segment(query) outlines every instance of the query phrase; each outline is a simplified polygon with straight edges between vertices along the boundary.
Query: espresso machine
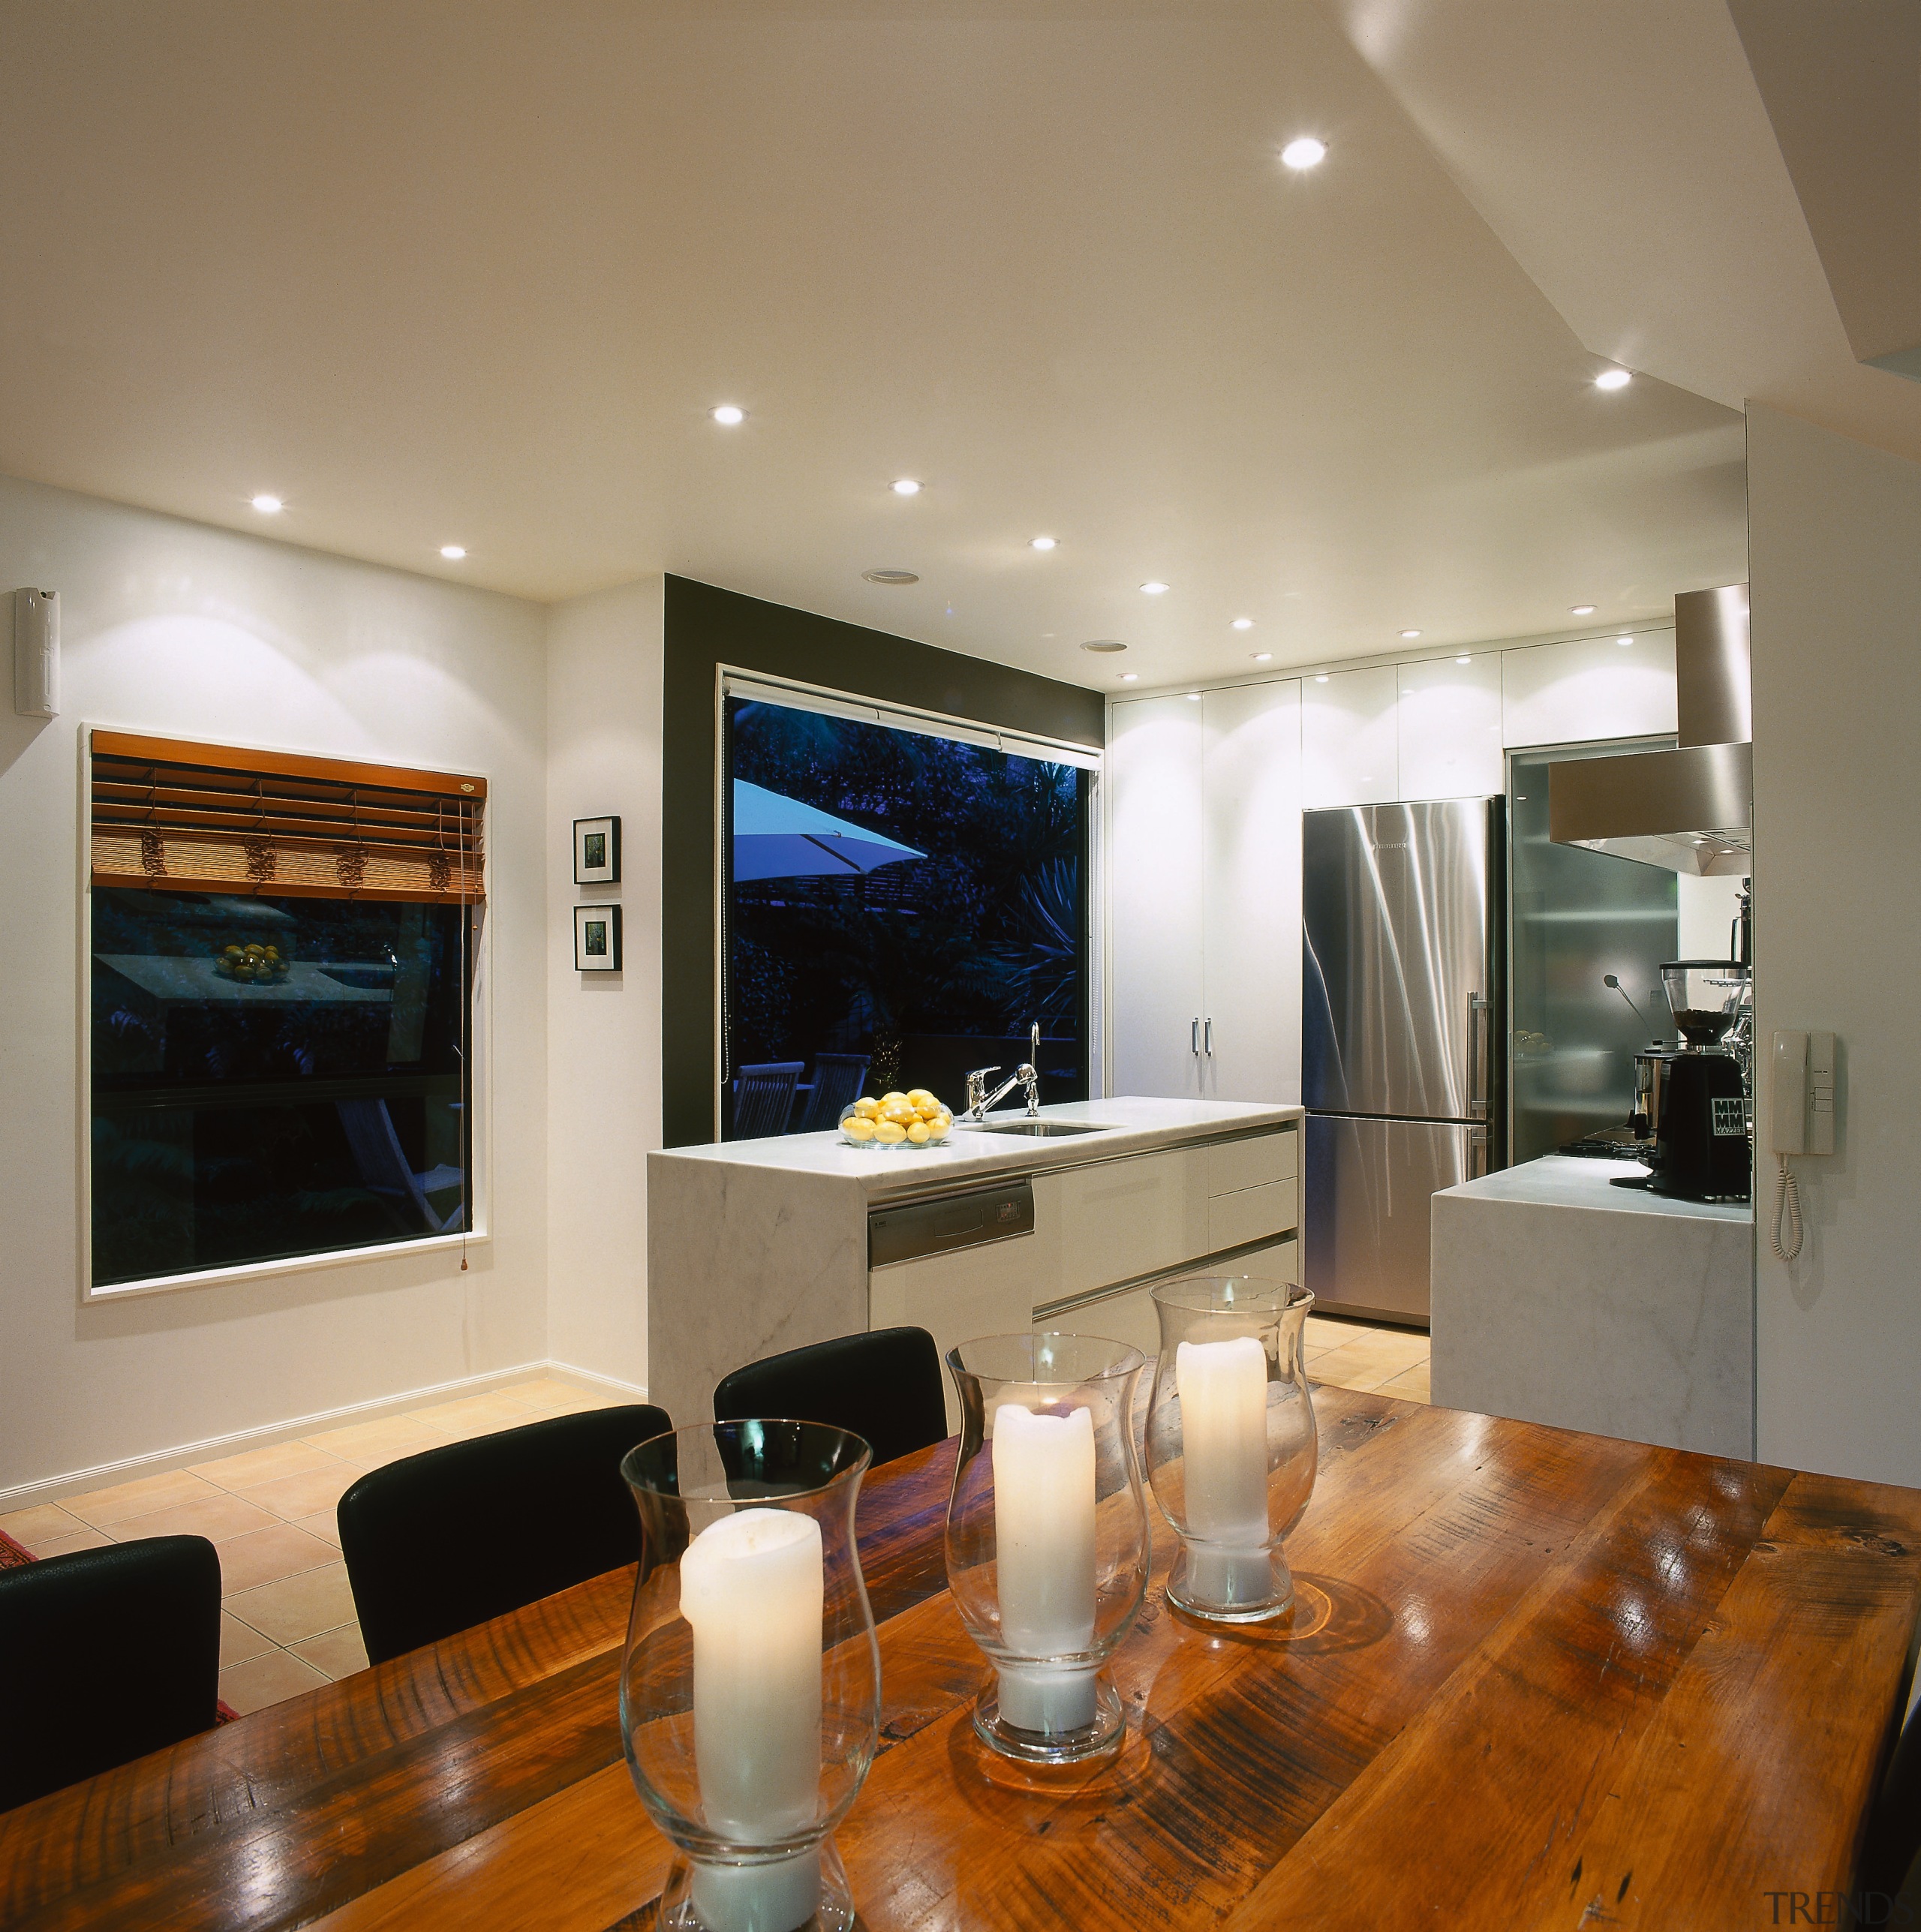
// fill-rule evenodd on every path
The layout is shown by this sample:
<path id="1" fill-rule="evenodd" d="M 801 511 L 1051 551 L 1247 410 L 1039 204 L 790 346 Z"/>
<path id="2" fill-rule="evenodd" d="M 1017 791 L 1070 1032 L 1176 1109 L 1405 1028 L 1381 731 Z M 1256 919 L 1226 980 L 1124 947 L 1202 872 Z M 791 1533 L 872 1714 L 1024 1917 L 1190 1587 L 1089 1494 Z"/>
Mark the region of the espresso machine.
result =
<path id="1" fill-rule="evenodd" d="M 1667 963 L 1662 967 L 1663 986 L 1684 1044 L 1678 1050 L 1654 1047 L 1636 1056 L 1636 1137 L 1649 1173 L 1616 1179 L 1614 1183 L 1697 1200 L 1745 1202 L 1751 1197 L 1751 1104 L 1742 1061 L 1727 1044 L 1729 1035 L 1748 1023 L 1751 969 L 1742 960 L 1691 960 Z"/>

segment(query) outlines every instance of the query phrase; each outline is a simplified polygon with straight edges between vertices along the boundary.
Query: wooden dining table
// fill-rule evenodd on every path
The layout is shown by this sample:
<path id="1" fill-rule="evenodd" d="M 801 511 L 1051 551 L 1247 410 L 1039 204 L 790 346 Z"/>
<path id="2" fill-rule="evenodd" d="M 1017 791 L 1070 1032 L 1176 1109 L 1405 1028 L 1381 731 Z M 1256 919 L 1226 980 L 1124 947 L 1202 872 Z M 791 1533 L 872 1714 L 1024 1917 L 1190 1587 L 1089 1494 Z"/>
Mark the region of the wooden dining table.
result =
<path id="1" fill-rule="evenodd" d="M 991 1756 L 970 1722 L 983 1666 L 945 1588 L 942 1533 L 954 1445 L 942 1444 L 870 1474 L 858 1518 L 882 1661 L 882 1734 L 870 1777 L 837 1838 L 867 1928 L 1258 1927 L 1728 1927 L 1838 1921 L 1790 1914 L 1844 1891 L 1899 1712 L 1921 1596 L 1921 1494 L 1322 1388 L 1320 1474 L 1311 1505 L 1288 1544 L 1298 1600 L 1286 1620 L 1236 1634 L 1205 1628 L 1168 1609 L 1161 1590 L 1172 1538 L 1156 1519 L 1154 1582 L 1112 1669 L 1129 1721 L 1120 1756 L 1095 1770 L 1028 1771 Z M 13 1932 L 104 1927 L 613 1932 L 650 1926 L 670 1852 L 629 1784 L 616 1714 L 616 1680 L 633 1573 L 621 1570 L 0 1816 L 0 1923 Z M 110 1668 L 141 1668 L 137 1630 Z"/>

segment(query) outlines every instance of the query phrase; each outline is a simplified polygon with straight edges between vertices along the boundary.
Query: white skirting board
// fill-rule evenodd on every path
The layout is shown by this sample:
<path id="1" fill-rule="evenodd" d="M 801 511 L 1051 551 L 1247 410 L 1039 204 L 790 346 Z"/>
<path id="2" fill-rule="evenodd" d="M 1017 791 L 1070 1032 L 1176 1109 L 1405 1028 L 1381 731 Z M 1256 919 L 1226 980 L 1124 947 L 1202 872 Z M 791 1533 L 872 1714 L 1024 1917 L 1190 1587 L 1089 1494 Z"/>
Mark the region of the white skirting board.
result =
<path id="1" fill-rule="evenodd" d="M 578 1385 L 588 1393 L 615 1394 L 637 1402 L 647 1400 L 647 1390 L 553 1360 L 546 1359 L 207 1439 L 0 1489 L 0 1516 L 40 1504 L 53 1503 L 93 1490 L 360 1422 L 377 1420 L 431 1404 L 483 1393 L 537 1376 L 550 1376 Z"/>

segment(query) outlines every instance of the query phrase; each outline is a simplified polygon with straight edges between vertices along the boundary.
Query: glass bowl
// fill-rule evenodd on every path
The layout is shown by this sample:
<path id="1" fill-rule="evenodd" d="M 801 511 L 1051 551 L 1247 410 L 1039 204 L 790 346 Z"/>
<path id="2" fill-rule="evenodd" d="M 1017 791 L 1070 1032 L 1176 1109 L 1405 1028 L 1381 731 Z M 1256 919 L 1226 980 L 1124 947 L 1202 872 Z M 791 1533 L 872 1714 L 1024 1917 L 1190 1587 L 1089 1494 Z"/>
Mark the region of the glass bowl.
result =
<path id="1" fill-rule="evenodd" d="M 920 1151 L 943 1143 L 952 1130 L 952 1111 L 927 1090 L 916 1089 L 909 1094 L 856 1100 L 841 1111 L 838 1130 L 844 1144 L 886 1152 Z M 903 1117 L 891 1121 L 874 1109 L 885 1109 L 891 1101 Z M 918 1138 L 914 1130 L 922 1129 Z"/>

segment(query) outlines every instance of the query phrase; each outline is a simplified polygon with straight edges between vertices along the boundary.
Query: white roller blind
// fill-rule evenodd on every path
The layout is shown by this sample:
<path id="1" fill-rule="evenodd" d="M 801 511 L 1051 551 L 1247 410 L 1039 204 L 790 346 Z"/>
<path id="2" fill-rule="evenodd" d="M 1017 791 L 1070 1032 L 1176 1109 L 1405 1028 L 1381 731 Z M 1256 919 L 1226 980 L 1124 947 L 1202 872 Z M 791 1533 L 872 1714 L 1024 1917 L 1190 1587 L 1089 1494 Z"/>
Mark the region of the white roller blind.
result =
<path id="1" fill-rule="evenodd" d="M 1097 771 L 1102 768 L 1102 754 L 1096 750 L 956 719 L 864 701 L 855 697 L 738 673 L 723 673 L 723 691 L 728 697 L 836 717 L 1000 750 L 1009 755 Z"/>

